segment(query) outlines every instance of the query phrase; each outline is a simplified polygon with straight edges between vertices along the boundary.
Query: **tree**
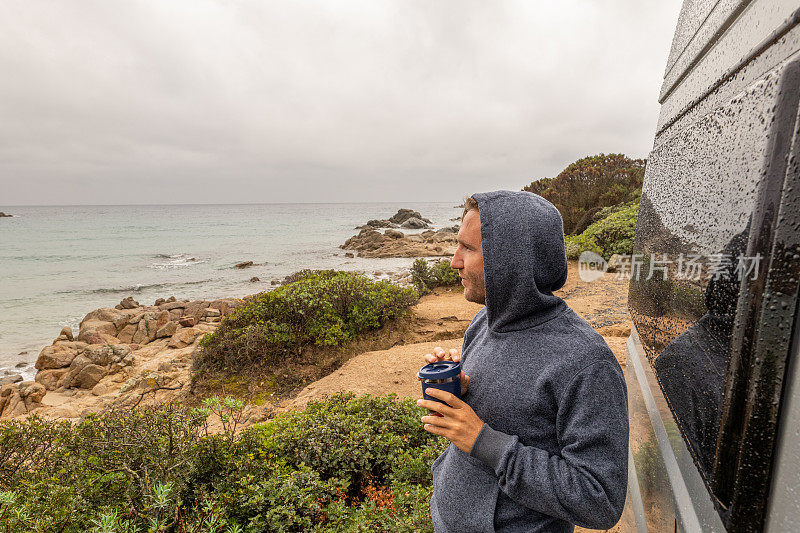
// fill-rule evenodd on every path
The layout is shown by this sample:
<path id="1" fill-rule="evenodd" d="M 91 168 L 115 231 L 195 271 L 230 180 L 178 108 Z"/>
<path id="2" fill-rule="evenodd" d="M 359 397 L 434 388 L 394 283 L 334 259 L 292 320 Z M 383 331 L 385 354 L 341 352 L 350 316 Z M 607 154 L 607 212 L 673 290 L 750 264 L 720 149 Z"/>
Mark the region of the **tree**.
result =
<path id="1" fill-rule="evenodd" d="M 592 223 L 595 216 L 602 208 L 621 204 L 634 200 L 642 188 L 646 159 L 631 159 L 622 154 L 602 154 L 585 157 L 571 164 L 555 178 L 541 178 L 522 189 L 537 194 L 552 202 L 562 215 L 565 234 L 569 235 L 580 234 Z"/>

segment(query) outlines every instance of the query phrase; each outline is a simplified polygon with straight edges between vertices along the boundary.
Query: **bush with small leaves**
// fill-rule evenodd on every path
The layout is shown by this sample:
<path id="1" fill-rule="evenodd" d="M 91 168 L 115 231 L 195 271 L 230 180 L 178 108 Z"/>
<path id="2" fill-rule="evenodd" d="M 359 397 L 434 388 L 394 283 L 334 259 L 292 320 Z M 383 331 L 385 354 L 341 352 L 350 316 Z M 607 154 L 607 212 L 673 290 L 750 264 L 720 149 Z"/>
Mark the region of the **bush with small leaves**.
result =
<path id="1" fill-rule="evenodd" d="M 375 281 L 356 272 L 329 271 L 303 271 L 294 275 L 295 280 L 267 293 L 260 293 L 233 311 L 213 334 L 206 335 L 200 342 L 202 349 L 193 362 L 196 370 L 209 369 L 236 371 L 258 367 L 270 368 L 285 362 L 286 358 L 297 358 L 305 345 L 338 346 L 355 339 L 360 332 L 381 327 L 386 321 L 404 315 L 417 300 L 417 294 L 410 288 L 403 288 L 386 280 Z"/>

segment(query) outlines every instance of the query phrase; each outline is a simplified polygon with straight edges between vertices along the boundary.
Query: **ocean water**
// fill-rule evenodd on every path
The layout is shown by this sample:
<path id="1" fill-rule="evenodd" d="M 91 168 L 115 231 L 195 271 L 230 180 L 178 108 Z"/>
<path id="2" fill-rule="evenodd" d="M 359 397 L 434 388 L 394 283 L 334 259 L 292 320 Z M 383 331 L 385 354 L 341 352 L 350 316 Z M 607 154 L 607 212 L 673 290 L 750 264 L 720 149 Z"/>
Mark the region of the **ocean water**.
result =
<path id="1" fill-rule="evenodd" d="M 159 297 L 206 299 L 243 296 L 271 289 L 270 281 L 304 268 L 362 271 L 368 274 L 409 268 L 414 258 L 370 259 L 345 257 L 340 245 L 370 219 L 390 218 L 400 208 L 412 208 L 431 220 L 435 229 L 456 224 L 450 220 L 462 214 L 455 201 L 446 203 L 403 203 L 195 205 L 12 207 L 0 206 L 0 210 L 16 216 L 0 219 L 0 372 L 22 361 L 32 365 L 23 370 L 24 379 L 33 379 L 32 366 L 42 348 L 53 341 L 63 326 L 71 326 L 77 336 L 79 322 L 88 312 L 101 307 L 112 307 L 129 295 L 143 304 L 152 304 Z M 235 269 L 234 264 L 250 260 L 258 265 L 244 269 Z M 248 281 L 256 275 L 261 282 Z"/>

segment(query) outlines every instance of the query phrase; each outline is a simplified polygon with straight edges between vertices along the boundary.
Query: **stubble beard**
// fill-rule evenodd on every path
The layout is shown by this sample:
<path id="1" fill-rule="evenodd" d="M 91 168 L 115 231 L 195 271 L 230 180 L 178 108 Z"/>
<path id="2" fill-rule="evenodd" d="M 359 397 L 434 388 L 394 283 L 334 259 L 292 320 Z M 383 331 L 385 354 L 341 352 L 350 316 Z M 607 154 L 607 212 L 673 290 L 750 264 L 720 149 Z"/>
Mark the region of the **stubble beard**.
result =
<path id="1" fill-rule="evenodd" d="M 471 278 L 465 278 L 470 286 L 465 287 L 464 296 L 467 301 L 480 304 L 485 305 L 485 288 L 482 282 L 480 286 L 480 290 L 477 289 L 478 283 L 484 280 L 475 280 Z"/>

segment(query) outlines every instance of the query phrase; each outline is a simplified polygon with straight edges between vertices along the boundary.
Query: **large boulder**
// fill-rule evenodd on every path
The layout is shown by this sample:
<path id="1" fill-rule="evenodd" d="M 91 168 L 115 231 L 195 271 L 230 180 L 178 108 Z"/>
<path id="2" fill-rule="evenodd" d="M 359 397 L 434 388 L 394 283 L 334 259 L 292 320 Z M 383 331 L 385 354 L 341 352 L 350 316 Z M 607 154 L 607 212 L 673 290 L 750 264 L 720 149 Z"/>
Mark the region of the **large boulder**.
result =
<path id="1" fill-rule="evenodd" d="M 389 221 L 398 224 L 402 225 L 408 219 L 413 217 L 418 219 L 425 223 L 431 224 L 431 221 L 422 217 L 422 216 L 419 212 L 409 209 L 399 209 L 396 214 L 389 218 Z"/>
<path id="2" fill-rule="evenodd" d="M 85 389 L 91 389 L 107 374 L 107 369 L 102 366 L 95 364 L 86 364 L 76 375 L 73 382 L 73 386 Z"/>
<path id="3" fill-rule="evenodd" d="M 97 320 L 85 320 L 81 322 L 79 334 L 76 340 L 86 342 L 91 342 L 91 338 L 96 334 L 105 334 L 111 336 L 116 336 L 117 332 L 117 327 L 112 322 Z"/>
<path id="4" fill-rule="evenodd" d="M 117 307 L 119 309 L 133 309 L 138 307 L 141 305 L 133 299 L 134 298 L 130 296 L 123 299 Z"/>
<path id="5" fill-rule="evenodd" d="M 192 327 L 188 328 L 184 328 L 176 332 L 171 338 L 168 344 L 169 348 L 182 348 L 193 344 L 198 337 L 199 336 L 204 333 L 201 329 Z"/>
<path id="6" fill-rule="evenodd" d="M 60 385 L 62 378 L 69 373 L 69 367 L 65 368 L 40 370 L 35 376 L 35 381 L 43 385 L 48 390 L 56 390 Z"/>
<path id="7" fill-rule="evenodd" d="M 41 384 L 31 381 L 23 381 L 25 382 L 3 385 L 0 389 L 0 419 L 6 418 L 10 418 L 26 414 L 41 406 L 46 390 Z"/>
<path id="8" fill-rule="evenodd" d="M 65 368 L 69 366 L 75 358 L 87 345 L 81 342 L 60 342 L 43 348 L 35 364 L 35 368 L 39 370 Z"/>
<path id="9" fill-rule="evenodd" d="M 160 328 L 156 333 L 156 337 L 159 338 L 171 337 L 176 331 L 178 327 L 178 323 L 174 321 L 169 321 Z"/>
<path id="10" fill-rule="evenodd" d="M 48 390 L 61 390 L 69 388 L 76 388 L 91 389 L 105 376 L 119 371 L 133 363 L 133 355 L 129 346 L 122 344 L 104 344 L 102 345 L 84 345 L 78 349 L 68 366 L 60 368 L 46 368 L 37 373 L 35 380 Z"/>
<path id="11" fill-rule="evenodd" d="M 428 224 L 416 217 L 410 217 L 404 221 L 401 225 L 402 228 L 415 229 L 419 229 L 428 227 Z"/>

